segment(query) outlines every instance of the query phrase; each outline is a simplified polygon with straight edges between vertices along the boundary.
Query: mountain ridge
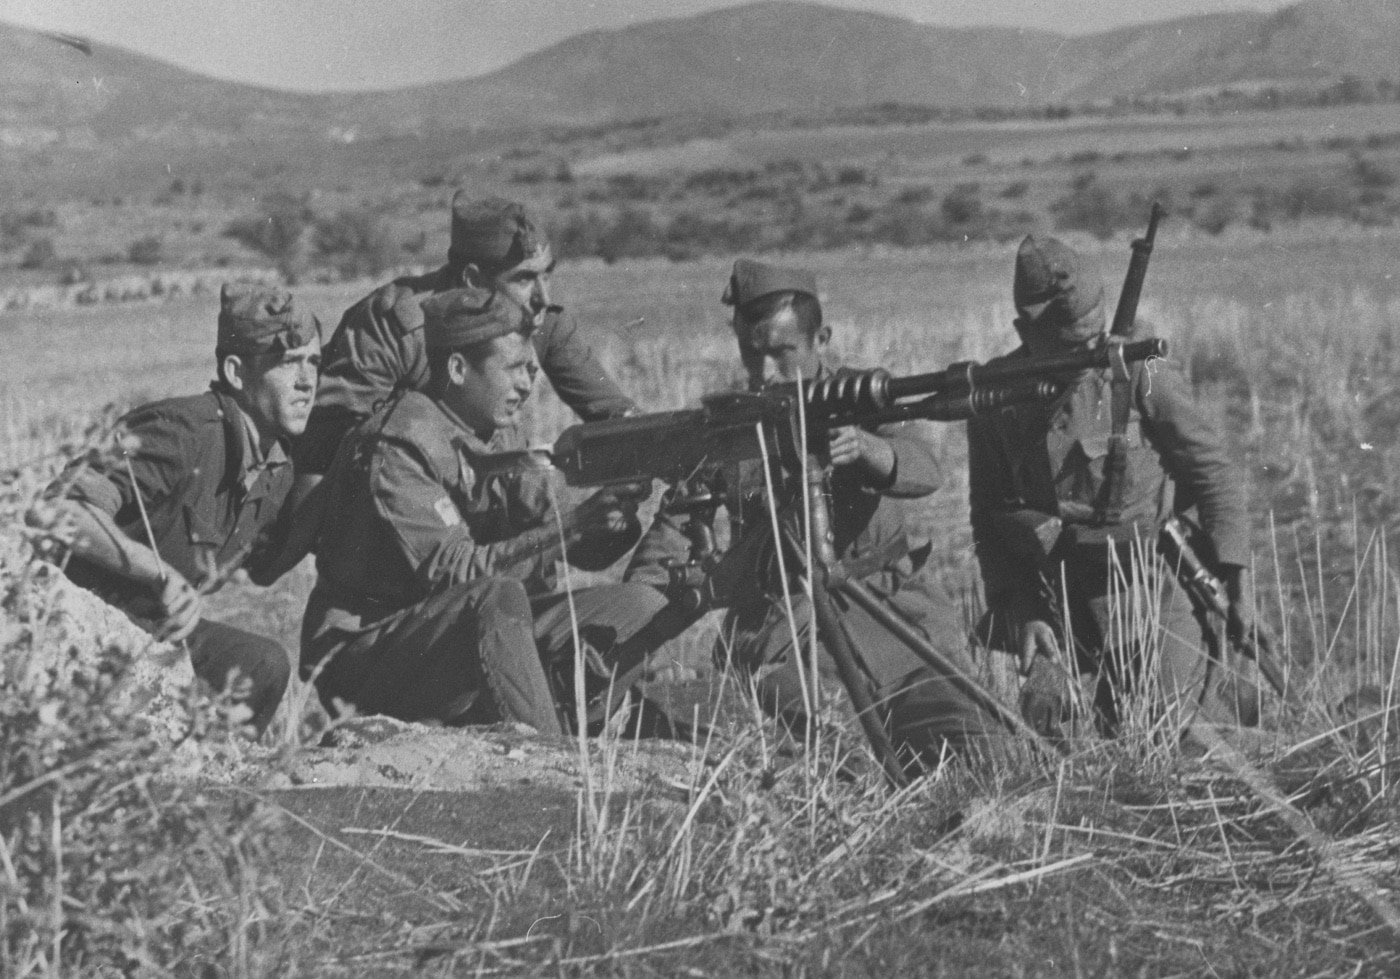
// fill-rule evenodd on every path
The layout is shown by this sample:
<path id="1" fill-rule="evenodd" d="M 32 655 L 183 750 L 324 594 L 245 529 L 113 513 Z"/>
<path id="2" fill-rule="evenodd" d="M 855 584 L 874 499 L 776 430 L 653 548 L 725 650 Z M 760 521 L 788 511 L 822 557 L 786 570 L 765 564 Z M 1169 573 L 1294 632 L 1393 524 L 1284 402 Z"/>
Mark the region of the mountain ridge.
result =
<path id="1" fill-rule="evenodd" d="M 1370 79 L 1400 76 L 1394 53 L 1400 49 L 1400 5 L 1390 0 L 1307 0 L 1270 14 L 1246 11 L 1205 14 L 1076 36 L 1009 27 L 951 28 L 925 25 L 891 15 L 788 0 L 763 2 L 579 34 L 483 76 L 374 93 L 304 94 L 218 81 L 118 48 L 94 43 L 91 56 L 37 31 L 0 24 L 0 149 L 102 146 L 132 140 L 228 144 L 278 138 L 344 140 L 478 128 L 610 123 L 687 114 L 730 117 L 777 112 L 807 114 L 888 102 L 936 105 L 955 109 L 1025 107 L 1156 96 L 1233 83 L 1313 84 L 1350 75 Z"/>

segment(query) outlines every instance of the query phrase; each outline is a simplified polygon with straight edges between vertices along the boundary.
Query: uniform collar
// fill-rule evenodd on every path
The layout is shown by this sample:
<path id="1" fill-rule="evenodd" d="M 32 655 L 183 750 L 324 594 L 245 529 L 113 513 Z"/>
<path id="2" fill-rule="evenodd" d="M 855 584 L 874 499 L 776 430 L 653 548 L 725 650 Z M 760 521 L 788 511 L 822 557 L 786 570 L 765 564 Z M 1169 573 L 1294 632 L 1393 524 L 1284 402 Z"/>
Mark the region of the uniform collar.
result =
<path id="1" fill-rule="evenodd" d="M 442 399 L 432 398 L 433 403 L 438 409 L 460 433 L 461 444 L 474 454 L 487 454 L 502 451 L 511 431 L 510 427 L 497 429 L 489 440 L 482 440 Z"/>
<path id="2" fill-rule="evenodd" d="M 259 436 L 253 419 L 238 403 L 227 388 L 216 381 L 211 384 L 211 392 L 216 396 L 230 446 L 236 453 L 236 466 L 245 492 L 250 490 L 264 471 L 272 471 L 290 462 L 285 437 L 277 439 L 266 453 L 262 451 Z"/>
<path id="3" fill-rule="evenodd" d="M 242 456 L 248 469 L 253 470 L 270 469 L 288 462 L 288 454 L 281 438 L 274 441 L 265 454 L 261 447 L 261 440 L 255 424 L 250 415 L 239 406 L 238 412 L 242 419 Z"/>

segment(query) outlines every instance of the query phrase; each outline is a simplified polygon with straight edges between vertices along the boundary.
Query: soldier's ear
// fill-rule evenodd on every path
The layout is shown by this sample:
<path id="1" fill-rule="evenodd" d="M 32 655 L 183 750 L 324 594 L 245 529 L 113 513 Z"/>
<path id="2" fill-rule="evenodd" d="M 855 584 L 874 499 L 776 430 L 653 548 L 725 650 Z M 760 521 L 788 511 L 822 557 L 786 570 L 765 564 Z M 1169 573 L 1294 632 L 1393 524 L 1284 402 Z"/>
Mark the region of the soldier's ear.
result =
<path id="1" fill-rule="evenodd" d="M 455 349 L 448 356 L 446 363 L 446 375 L 450 384 L 460 386 L 466 381 L 468 372 L 468 361 L 464 353 Z"/>
<path id="2" fill-rule="evenodd" d="M 469 287 L 482 288 L 488 284 L 484 275 L 479 267 L 474 263 L 467 263 L 460 268 L 457 275 L 457 280 L 452 284 L 457 287 Z"/>
<path id="3" fill-rule="evenodd" d="M 821 350 L 825 348 L 831 339 L 832 330 L 829 325 L 823 324 L 818 330 L 813 338 L 813 344 L 816 349 Z"/>
<path id="4" fill-rule="evenodd" d="M 239 355 L 229 354 L 222 358 L 219 364 L 220 379 L 231 389 L 237 391 L 243 391 L 246 385 L 247 366 Z"/>

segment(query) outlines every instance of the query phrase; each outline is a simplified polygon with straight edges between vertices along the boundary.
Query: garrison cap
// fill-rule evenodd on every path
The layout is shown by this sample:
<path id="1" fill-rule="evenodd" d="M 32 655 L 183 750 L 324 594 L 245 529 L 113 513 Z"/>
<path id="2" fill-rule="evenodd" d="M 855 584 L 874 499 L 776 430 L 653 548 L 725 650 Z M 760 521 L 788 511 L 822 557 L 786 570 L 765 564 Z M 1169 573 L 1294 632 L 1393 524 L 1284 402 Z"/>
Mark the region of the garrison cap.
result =
<path id="1" fill-rule="evenodd" d="M 245 356 L 268 352 L 279 352 L 305 345 L 320 334 L 320 321 L 309 311 L 298 307 L 291 293 L 281 288 L 241 283 L 225 283 L 221 288 L 216 345 L 218 349 Z"/>
<path id="2" fill-rule="evenodd" d="M 424 319 L 424 339 L 428 349 L 460 349 L 473 346 L 529 327 L 532 323 L 524 308 L 506 295 L 494 289 L 467 287 L 435 294 L 421 303 Z"/>
<path id="3" fill-rule="evenodd" d="M 1027 325 L 1058 330 L 1066 340 L 1083 340 L 1102 332 L 1105 322 L 1103 313 L 1104 287 L 1097 270 L 1072 248 L 1052 236 L 1040 240 L 1029 234 L 1021 244 L 1017 253 L 1013 286 L 1013 299 L 1017 311 Z"/>
<path id="4" fill-rule="evenodd" d="M 818 300 L 816 275 L 808 270 L 786 268 L 749 259 L 740 259 L 735 261 L 729 282 L 722 298 L 723 303 L 739 308 L 764 296 L 780 292 L 798 292 L 807 294 Z"/>
<path id="5" fill-rule="evenodd" d="M 542 254 L 549 246 L 548 238 L 527 212 L 522 204 L 495 197 L 475 200 L 468 199 L 464 191 L 458 190 L 452 201 L 451 239 L 448 256 L 449 264 L 459 268 L 468 264 L 474 264 L 484 269 L 495 270 L 510 268 L 528 259 Z"/>

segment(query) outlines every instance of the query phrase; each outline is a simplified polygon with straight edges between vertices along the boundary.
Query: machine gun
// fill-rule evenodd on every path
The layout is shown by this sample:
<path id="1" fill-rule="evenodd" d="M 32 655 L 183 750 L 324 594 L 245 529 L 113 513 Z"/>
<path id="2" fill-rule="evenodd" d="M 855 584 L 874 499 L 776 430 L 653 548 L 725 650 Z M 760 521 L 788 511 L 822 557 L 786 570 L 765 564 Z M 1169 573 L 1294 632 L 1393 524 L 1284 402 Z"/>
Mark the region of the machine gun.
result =
<path id="1" fill-rule="evenodd" d="M 983 365 L 967 361 L 933 373 L 896 377 L 881 369 L 840 373 L 822 380 L 772 385 L 758 393 L 711 395 L 697 408 L 578 424 L 563 431 L 551 449 L 504 453 L 476 462 L 482 475 L 526 469 L 560 471 L 572 487 L 602 487 L 658 478 L 671 485 L 664 506 L 686 519 L 683 529 L 690 543 L 689 559 L 670 565 L 670 606 L 616 653 L 620 671 L 613 690 L 625 692 L 643 666 L 646 651 L 681 633 L 709 609 L 728 606 L 745 589 L 753 589 L 753 559 L 766 548 L 782 547 L 787 569 L 805 570 L 810 583 L 817 635 L 832 657 L 866 735 L 892 784 L 903 785 L 908 779 L 863 680 L 857 653 L 830 599 L 834 591 L 861 608 L 1005 728 L 1053 752 L 1021 718 L 957 668 L 915 630 L 892 614 L 861 582 L 845 575 L 835 555 L 830 527 L 828 432 L 831 428 L 922 419 L 953 421 L 1014 405 L 1048 400 L 1083 371 L 1109 368 L 1113 356 L 1132 362 L 1166 355 L 1166 341 L 1154 338 L 1071 352 L 1054 358 Z M 772 526 L 750 528 L 723 553 L 716 547 L 713 520 L 728 493 L 753 488 L 734 484 L 736 470 L 758 466 L 760 486 L 773 486 L 772 504 L 781 516 L 776 540 Z M 803 537 L 811 542 L 813 566 L 808 569 Z"/>
<path id="2" fill-rule="evenodd" d="M 570 486 L 597 487 L 657 478 L 673 485 L 727 464 L 761 458 L 758 430 L 767 432 L 770 447 L 788 464 L 801 457 L 806 447 L 800 443 L 798 418 L 803 414 L 815 450 L 822 450 L 826 430 L 849 425 L 870 425 L 917 419 L 955 421 L 1018 404 L 1050 400 L 1061 390 L 1064 380 L 1087 370 L 1109 368 L 1115 357 L 1115 351 L 1104 345 L 1045 359 L 984 364 L 963 361 L 938 372 L 898 377 L 882 369 L 843 372 L 817 382 L 791 383 L 772 385 L 760 392 L 721 394 L 705 397 L 702 407 L 576 424 L 562 432 L 551 449 L 503 453 L 484 460 L 487 470 L 553 469 L 561 472 Z M 1166 356 L 1167 341 L 1150 338 L 1121 344 L 1122 360 L 1132 362 Z"/>

